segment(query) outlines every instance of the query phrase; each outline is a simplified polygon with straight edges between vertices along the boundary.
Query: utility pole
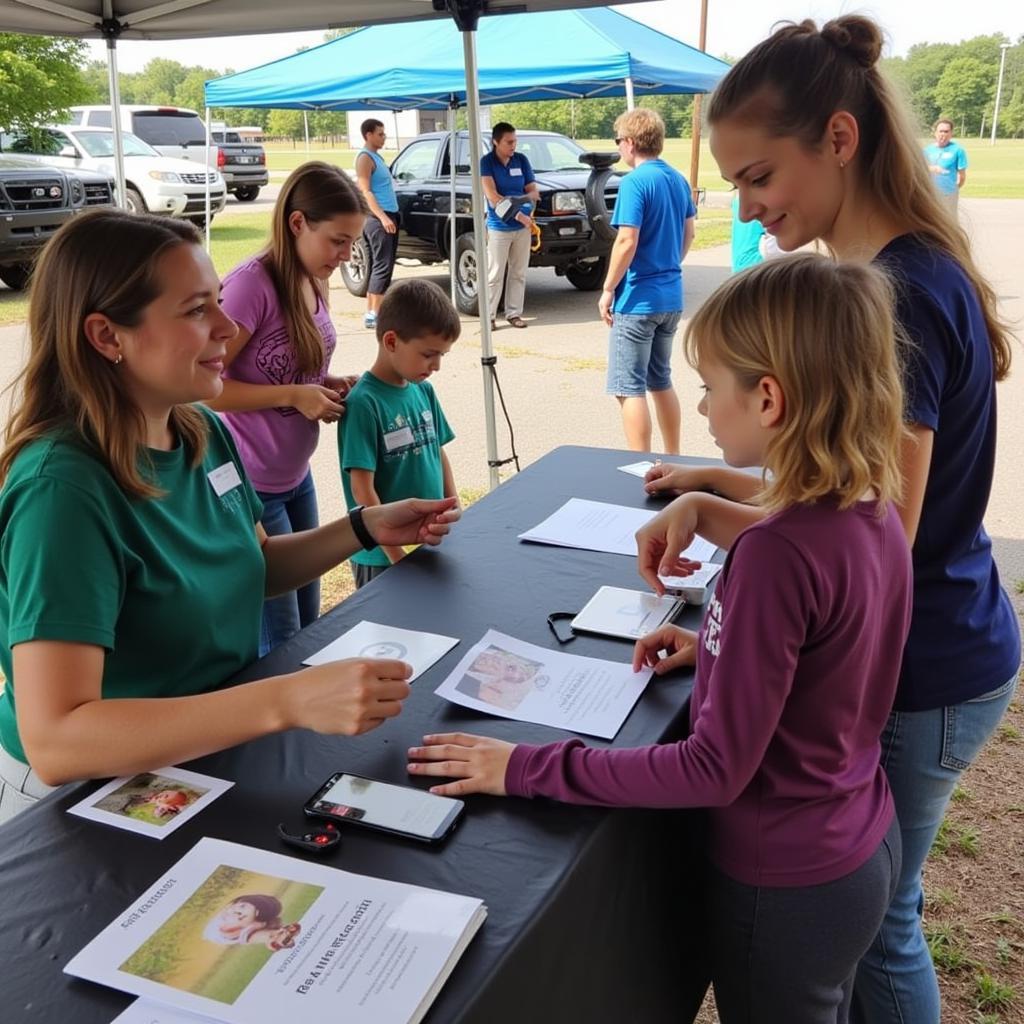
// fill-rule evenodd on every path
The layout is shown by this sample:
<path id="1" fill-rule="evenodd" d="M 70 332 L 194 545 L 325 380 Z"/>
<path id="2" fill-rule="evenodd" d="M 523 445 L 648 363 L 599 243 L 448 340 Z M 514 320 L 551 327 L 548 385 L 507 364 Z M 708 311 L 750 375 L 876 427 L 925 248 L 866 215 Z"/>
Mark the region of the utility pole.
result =
<path id="1" fill-rule="evenodd" d="M 1011 47 L 1009 43 L 1000 44 L 1001 53 L 1000 66 L 992 123 L 991 134 L 991 145 L 995 146 L 999 111 L 1005 64 L 1006 50 Z"/>
<path id="2" fill-rule="evenodd" d="M 700 149 L 702 94 L 695 94 L 694 99 L 692 129 L 691 162 L 690 169 L 690 183 L 695 201 L 698 194 L 698 181 Z M 706 50 L 706 39 L 708 0 L 701 0 L 701 10 L 699 36 L 699 48 L 702 52 Z"/>

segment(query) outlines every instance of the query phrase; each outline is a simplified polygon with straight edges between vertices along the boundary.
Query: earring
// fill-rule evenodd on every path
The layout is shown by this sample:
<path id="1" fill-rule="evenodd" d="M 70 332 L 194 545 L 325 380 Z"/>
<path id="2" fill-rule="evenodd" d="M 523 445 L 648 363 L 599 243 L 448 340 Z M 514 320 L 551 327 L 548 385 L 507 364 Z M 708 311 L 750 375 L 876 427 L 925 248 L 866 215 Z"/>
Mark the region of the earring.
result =
<path id="1" fill-rule="evenodd" d="M 839 163 L 839 168 L 841 169 L 845 168 L 846 164 L 845 160 L 840 160 Z"/>
<path id="2" fill-rule="evenodd" d="M 114 365 L 120 365 L 123 361 L 123 355 L 120 351 L 114 361 L 113 360 Z"/>

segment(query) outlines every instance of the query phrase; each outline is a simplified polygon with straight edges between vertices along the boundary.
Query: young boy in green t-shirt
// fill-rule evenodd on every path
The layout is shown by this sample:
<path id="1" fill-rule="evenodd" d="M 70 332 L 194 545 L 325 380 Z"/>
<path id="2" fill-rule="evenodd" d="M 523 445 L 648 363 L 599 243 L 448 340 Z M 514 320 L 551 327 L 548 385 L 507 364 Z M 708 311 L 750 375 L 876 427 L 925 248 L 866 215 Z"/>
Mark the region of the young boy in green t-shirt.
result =
<path id="1" fill-rule="evenodd" d="M 384 296 L 376 321 L 378 355 L 371 369 L 363 375 L 346 397 L 346 410 L 338 430 L 339 458 L 347 507 L 376 505 L 404 498 L 443 498 L 457 495 L 451 467 L 442 447 L 455 437 L 427 378 L 440 368 L 441 361 L 460 334 L 461 324 L 455 308 L 441 289 L 425 280 L 409 279 L 393 285 Z M 382 546 L 356 554 L 350 559 L 357 589 L 364 585 L 406 554 L 402 547 Z"/>

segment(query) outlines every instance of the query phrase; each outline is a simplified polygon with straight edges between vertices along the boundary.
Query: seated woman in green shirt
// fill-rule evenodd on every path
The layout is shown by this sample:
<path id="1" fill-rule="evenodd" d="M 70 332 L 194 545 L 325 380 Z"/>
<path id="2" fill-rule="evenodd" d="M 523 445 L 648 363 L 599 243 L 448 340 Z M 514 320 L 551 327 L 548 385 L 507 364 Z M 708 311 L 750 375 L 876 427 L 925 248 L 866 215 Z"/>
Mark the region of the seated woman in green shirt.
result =
<path id="1" fill-rule="evenodd" d="M 219 306 L 219 280 L 194 228 L 184 221 L 105 210 L 87 213 L 64 226 L 46 247 L 34 274 L 29 325 L 31 348 L 0 462 L 0 666 L 6 681 L 0 700 L 0 821 L 58 784 L 96 777 L 127 775 L 187 760 L 289 727 L 350 736 L 367 731 L 400 712 L 411 668 L 398 660 L 352 659 L 228 688 L 222 684 L 256 657 L 263 598 L 296 589 L 369 544 L 439 543 L 458 514 L 454 500 L 406 501 L 365 509 L 365 520 L 345 518 L 308 532 L 268 538 L 259 523 L 262 510 L 226 428 L 199 403 L 219 395 L 225 348 L 237 329 Z"/>

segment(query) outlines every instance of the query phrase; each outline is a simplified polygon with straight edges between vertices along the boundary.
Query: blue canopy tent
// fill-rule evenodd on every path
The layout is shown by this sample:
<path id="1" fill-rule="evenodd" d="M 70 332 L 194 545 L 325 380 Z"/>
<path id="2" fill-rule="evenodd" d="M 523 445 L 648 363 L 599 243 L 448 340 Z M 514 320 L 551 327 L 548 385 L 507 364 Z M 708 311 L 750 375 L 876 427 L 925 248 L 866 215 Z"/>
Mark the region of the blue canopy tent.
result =
<path id="1" fill-rule="evenodd" d="M 205 85 L 206 107 L 252 107 L 315 110 L 352 110 L 455 109 L 464 104 L 469 106 L 470 152 L 480 152 L 478 103 L 626 96 L 630 108 L 635 95 L 709 92 L 729 69 L 727 64 L 613 10 L 589 6 L 584 10 L 548 10 L 480 19 L 475 34 L 449 21 L 373 25 L 317 47 L 253 69 L 209 81 Z M 498 483 L 493 392 L 486 371 L 494 372 L 487 273 L 477 274 L 485 381 L 485 412 L 492 487 Z M 474 234 L 477 267 L 484 267 L 483 195 L 476 166 L 472 168 Z M 452 216 L 450 252 L 455 253 L 456 218 Z M 452 161 L 451 210 L 455 209 L 455 167 Z M 452 144 L 454 152 L 454 120 L 451 116 Z"/>
<path id="2" fill-rule="evenodd" d="M 729 67 L 721 61 L 606 7 L 583 10 L 559 10 L 482 19 L 477 30 L 479 102 L 492 103 L 655 94 L 701 93 L 711 91 Z M 208 107 L 251 107 L 317 110 L 446 109 L 466 102 L 467 92 L 461 33 L 451 21 L 370 26 L 320 46 L 259 67 L 206 82 L 205 99 Z"/>

